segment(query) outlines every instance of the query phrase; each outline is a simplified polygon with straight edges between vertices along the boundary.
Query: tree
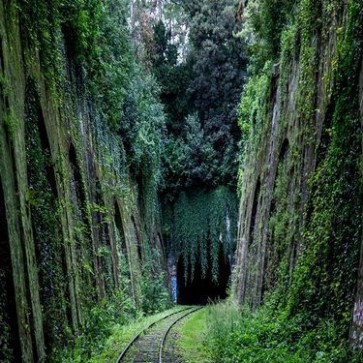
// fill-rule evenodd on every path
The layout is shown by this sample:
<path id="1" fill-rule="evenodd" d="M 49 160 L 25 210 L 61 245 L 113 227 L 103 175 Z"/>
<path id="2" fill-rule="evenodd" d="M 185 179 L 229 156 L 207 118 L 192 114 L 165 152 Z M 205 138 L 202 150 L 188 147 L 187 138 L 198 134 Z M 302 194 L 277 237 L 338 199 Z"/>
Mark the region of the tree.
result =
<path id="1" fill-rule="evenodd" d="M 226 184 L 235 185 L 235 178 L 237 174 L 237 165 L 236 158 L 240 133 L 237 123 L 236 107 L 239 102 L 245 76 L 246 63 L 241 43 L 234 35 L 237 30 L 235 17 L 236 9 L 234 0 L 214 0 L 206 2 L 198 0 L 191 2 L 182 2 L 180 9 L 184 13 L 178 16 L 186 18 L 189 31 L 187 58 L 183 61 L 178 61 L 178 51 L 180 47 L 162 21 L 154 25 L 153 47 L 149 57 L 152 63 L 152 69 L 161 86 L 161 96 L 167 115 L 167 128 L 168 132 L 164 157 L 166 167 L 165 188 L 173 193 L 175 185 L 181 188 L 196 184 L 207 187 Z M 180 170 L 180 158 L 174 156 L 182 144 L 187 149 L 192 149 L 196 139 L 211 148 L 209 153 L 199 153 L 197 157 L 191 157 L 187 163 L 182 163 L 186 169 Z M 191 126 L 191 120 L 201 128 L 202 139 L 195 135 L 191 138 L 185 138 L 185 129 Z M 211 154 L 213 158 L 207 172 L 202 171 L 207 162 L 203 157 Z M 182 156 L 188 155 L 183 149 Z M 182 175 L 169 175 L 177 172 Z"/>
<path id="2" fill-rule="evenodd" d="M 191 17 L 190 30 L 190 36 L 192 47 L 189 60 L 193 65 L 192 78 L 188 88 L 188 93 L 198 114 L 206 134 L 210 136 L 217 159 L 218 165 L 215 177 L 221 185 L 235 179 L 237 165 L 235 161 L 238 141 L 240 137 L 236 121 L 236 107 L 239 101 L 245 75 L 246 63 L 242 50 L 241 42 L 233 36 L 236 30 L 234 1 L 228 0 L 221 1 L 213 0 L 208 2 L 198 1 L 189 7 L 189 12 Z"/>

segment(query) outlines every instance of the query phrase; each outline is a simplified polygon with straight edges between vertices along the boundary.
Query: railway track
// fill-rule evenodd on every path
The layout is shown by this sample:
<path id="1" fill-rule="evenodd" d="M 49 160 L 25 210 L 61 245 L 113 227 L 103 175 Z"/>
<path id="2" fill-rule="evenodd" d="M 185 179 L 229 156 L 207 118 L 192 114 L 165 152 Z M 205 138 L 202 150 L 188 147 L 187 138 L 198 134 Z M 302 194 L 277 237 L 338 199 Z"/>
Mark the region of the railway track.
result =
<path id="1" fill-rule="evenodd" d="M 173 327 L 181 320 L 187 316 L 201 309 L 201 307 L 188 307 L 188 308 L 174 312 L 152 323 L 135 336 L 120 355 L 115 363 L 177 363 L 176 358 L 170 351 L 165 350 L 168 337 Z"/>

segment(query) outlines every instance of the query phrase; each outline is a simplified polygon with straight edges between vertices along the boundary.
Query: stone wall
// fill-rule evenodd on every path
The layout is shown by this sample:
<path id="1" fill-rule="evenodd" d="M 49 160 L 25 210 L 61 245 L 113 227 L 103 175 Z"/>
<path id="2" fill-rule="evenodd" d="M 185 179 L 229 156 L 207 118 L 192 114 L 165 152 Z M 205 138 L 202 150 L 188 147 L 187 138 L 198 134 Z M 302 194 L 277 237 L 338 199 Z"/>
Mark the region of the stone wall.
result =
<path id="1" fill-rule="evenodd" d="M 280 56 L 278 60 L 268 64 L 252 81 L 266 77 L 263 96 L 255 102 L 259 104 L 251 130 L 245 145 L 244 159 L 241 166 L 240 190 L 241 194 L 239 227 L 234 278 L 235 294 L 241 304 L 247 304 L 256 310 L 271 294 L 275 304 L 282 304 L 291 312 L 308 310 L 321 318 L 328 316 L 339 320 L 352 312 L 357 280 L 359 288 L 354 310 L 351 337 L 354 344 L 361 346 L 362 336 L 361 312 L 362 292 L 362 268 L 358 276 L 358 268 L 362 237 L 362 189 L 361 185 L 362 129 L 358 126 L 362 120 L 362 98 L 358 99 L 359 82 L 362 89 L 361 61 L 362 54 L 360 26 L 362 11 L 361 6 L 354 2 L 329 4 L 324 1 L 319 4 L 308 1 L 296 2 L 294 15 L 282 31 Z"/>

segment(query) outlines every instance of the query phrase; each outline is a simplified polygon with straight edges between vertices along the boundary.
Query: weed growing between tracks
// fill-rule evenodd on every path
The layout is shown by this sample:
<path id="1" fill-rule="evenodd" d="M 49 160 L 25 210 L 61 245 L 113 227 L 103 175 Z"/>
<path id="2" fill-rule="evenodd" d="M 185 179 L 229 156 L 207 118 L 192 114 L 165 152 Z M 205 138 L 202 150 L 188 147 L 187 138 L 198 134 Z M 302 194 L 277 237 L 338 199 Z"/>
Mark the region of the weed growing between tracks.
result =
<path id="1" fill-rule="evenodd" d="M 179 336 L 177 343 L 177 349 L 178 353 L 183 359 L 185 363 L 213 363 L 209 358 L 208 353 L 204 344 L 205 336 L 207 329 L 207 309 L 202 309 L 181 322 L 178 326 L 176 330 Z"/>

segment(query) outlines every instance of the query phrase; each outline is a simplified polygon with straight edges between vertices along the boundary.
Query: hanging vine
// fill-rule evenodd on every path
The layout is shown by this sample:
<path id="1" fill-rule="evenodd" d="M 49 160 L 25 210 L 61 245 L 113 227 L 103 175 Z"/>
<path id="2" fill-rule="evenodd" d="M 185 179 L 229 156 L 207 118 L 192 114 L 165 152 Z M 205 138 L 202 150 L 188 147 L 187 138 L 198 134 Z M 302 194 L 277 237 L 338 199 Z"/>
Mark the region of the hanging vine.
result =
<path id="1" fill-rule="evenodd" d="M 185 269 L 185 279 L 194 277 L 195 268 L 197 263 L 200 263 L 203 278 L 210 269 L 214 281 L 218 281 L 219 269 L 219 252 L 222 244 L 224 257 L 233 254 L 235 239 L 237 221 L 237 203 L 236 194 L 229 188 L 222 186 L 212 190 L 195 190 L 181 193 L 171 209 L 165 213 L 164 220 L 170 230 L 170 251 L 175 255 L 176 259 L 183 258 Z M 167 221 L 172 221 L 168 225 Z"/>

